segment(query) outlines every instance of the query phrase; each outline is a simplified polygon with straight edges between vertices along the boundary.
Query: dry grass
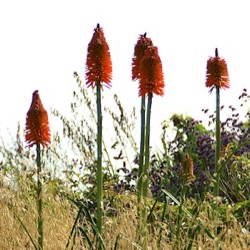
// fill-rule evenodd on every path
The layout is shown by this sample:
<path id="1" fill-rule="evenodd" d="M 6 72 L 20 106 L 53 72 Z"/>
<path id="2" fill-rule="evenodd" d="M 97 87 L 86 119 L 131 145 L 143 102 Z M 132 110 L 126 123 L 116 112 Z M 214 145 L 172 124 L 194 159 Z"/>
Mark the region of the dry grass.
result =
<path id="1" fill-rule="evenodd" d="M 34 249 L 30 240 L 23 228 L 14 216 L 12 210 L 18 215 L 28 230 L 35 242 L 37 238 L 36 225 L 36 203 L 34 199 L 22 197 L 9 188 L 2 186 L 0 189 L 0 209 L 1 213 L 0 222 L 0 250 L 19 249 Z M 65 249 L 66 244 L 78 210 L 67 201 L 51 194 L 45 194 L 44 197 L 45 202 L 44 207 L 44 249 L 53 250 Z M 119 235 L 118 245 L 117 249 L 121 250 L 140 249 L 136 244 L 137 213 L 136 202 L 136 197 L 123 195 L 117 199 L 117 212 L 114 216 L 105 217 L 104 224 L 104 237 L 106 249 L 113 249 L 118 235 Z M 215 222 L 221 226 L 221 230 L 217 238 L 214 240 L 208 237 L 205 233 L 201 231 L 194 241 L 192 249 L 215 249 L 219 247 L 222 249 L 249 249 L 246 242 L 250 242 L 250 236 L 242 233 L 242 227 L 234 217 L 229 212 L 227 223 Z M 150 249 L 157 249 L 157 243 L 160 227 L 164 228 L 160 249 L 176 249 L 176 243 L 174 237 L 170 240 L 168 236 L 170 228 L 169 223 L 162 223 L 157 219 L 150 224 L 149 235 L 149 243 Z M 205 204 L 200 207 L 201 211 L 198 218 L 203 224 L 207 228 L 212 231 L 214 230 L 215 221 L 211 221 L 210 214 L 211 212 Z M 180 249 L 184 249 L 188 244 L 190 240 L 186 233 L 188 229 L 194 227 L 195 223 L 191 218 L 183 227 L 179 244 Z M 89 249 L 87 243 L 80 238 L 80 235 L 77 235 L 74 249 Z M 169 216 L 176 217 L 176 210 L 169 210 Z M 85 226 L 86 230 L 91 233 L 90 226 Z"/>
<path id="2" fill-rule="evenodd" d="M 37 238 L 36 221 L 37 215 L 35 199 L 23 199 L 14 192 L 2 187 L 0 190 L 0 209 L 1 213 L 0 222 L 0 249 L 4 250 L 11 249 L 34 249 L 34 248 L 27 234 L 19 222 L 15 217 L 13 211 L 20 218 L 35 242 Z M 76 212 L 66 200 L 62 200 L 57 197 L 53 197 L 50 195 L 45 195 L 44 213 L 44 249 L 65 249 L 65 246 L 72 227 Z"/>

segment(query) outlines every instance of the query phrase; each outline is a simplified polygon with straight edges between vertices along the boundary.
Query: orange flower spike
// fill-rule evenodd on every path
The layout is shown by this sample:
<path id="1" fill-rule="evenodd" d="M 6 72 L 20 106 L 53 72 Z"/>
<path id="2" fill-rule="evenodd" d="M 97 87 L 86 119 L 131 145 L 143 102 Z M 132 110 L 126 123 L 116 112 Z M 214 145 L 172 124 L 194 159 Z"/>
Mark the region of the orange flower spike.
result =
<path id="1" fill-rule="evenodd" d="M 97 83 L 105 83 L 107 87 L 111 87 L 110 82 L 111 82 L 112 74 L 112 65 L 109 48 L 104 35 L 103 29 L 101 29 L 98 23 L 97 26 L 94 30 L 94 33 L 92 38 L 88 46 L 88 51 L 86 63 L 86 83 L 88 87 L 90 86 L 95 87 Z"/>
<path id="2" fill-rule="evenodd" d="M 139 96 L 143 96 L 148 93 L 154 93 L 158 95 L 163 96 L 164 94 L 164 80 L 162 66 L 161 60 L 158 54 L 158 48 L 154 46 L 149 46 L 145 51 L 143 58 L 141 61 L 140 66 L 140 75 L 139 92 Z"/>
<path id="3" fill-rule="evenodd" d="M 45 147 L 49 145 L 50 143 L 50 132 L 47 112 L 44 108 L 39 95 L 38 90 L 37 90 L 33 92 L 32 102 L 30 108 L 27 114 L 26 121 L 25 137 L 25 141 L 28 143 L 28 147 L 31 147 L 36 144 L 41 144 Z"/>
<path id="4" fill-rule="evenodd" d="M 137 43 L 135 46 L 134 52 L 134 56 L 132 60 L 132 79 L 133 81 L 139 79 L 140 77 L 140 62 L 144 55 L 144 53 L 148 46 L 152 46 L 153 44 L 151 40 L 151 39 L 146 37 L 146 32 L 144 35 L 140 35 L 138 39 Z"/>
<path id="5" fill-rule="evenodd" d="M 182 160 L 182 166 L 179 176 L 185 178 L 183 179 L 187 182 L 195 180 L 196 177 L 195 176 L 193 172 L 194 170 L 194 166 L 192 158 L 190 157 L 188 153 L 187 152 Z"/>
<path id="6" fill-rule="evenodd" d="M 210 57 L 207 62 L 206 84 L 206 87 L 212 88 L 211 91 L 215 85 L 216 86 L 220 88 L 224 88 L 225 89 L 230 87 L 229 81 L 229 77 L 227 68 L 227 64 L 226 61 L 218 56 L 218 51 L 216 48 L 215 55 L 216 53 L 215 57 Z"/>

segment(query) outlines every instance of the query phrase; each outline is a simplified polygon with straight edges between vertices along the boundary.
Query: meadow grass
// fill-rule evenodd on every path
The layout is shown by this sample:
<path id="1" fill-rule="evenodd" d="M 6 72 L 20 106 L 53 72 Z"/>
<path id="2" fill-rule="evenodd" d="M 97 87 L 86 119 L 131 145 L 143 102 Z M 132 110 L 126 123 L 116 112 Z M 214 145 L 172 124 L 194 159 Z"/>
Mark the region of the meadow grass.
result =
<path id="1" fill-rule="evenodd" d="M 219 246 L 220 249 L 248 249 L 249 245 L 250 237 L 236 216 L 233 208 L 229 205 L 221 205 L 222 209 L 215 222 L 212 217 L 213 210 L 211 200 L 208 199 L 200 204 L 193 200 L 187 200 L 184 205 L 191 211 L 192 217 L 189 218 L 185 212 L 182 214 L 181 223 L 180 237 L 176 245 L 176 235 L 178 207 L 171 205 L 168 206 L 164 221 L 160 220 L 163 204 L 161 203 L 156 206 L 153 219 L 148 222 L 148 233 L 149 249 L 215 249 Z M 29 232 L 31 236 L 35 239 L 37 235 L 36 224 L 36 201 L 31 199 L 25 199 L 6 187 L 1 187 L 1 199 L 0 203 L 1 211 L 0 223 L 1 227 L 0 234 L 0 249 L 34 249 L 28 236 L 24 229 L 14 215 L 14 212 L 25 226 Z M 115 214 L 104 216 L 103 232 L 103 236 L 106 249 L 126 249 L 142 249 L 137 242 L 137 234 L 136 234 L 138 218 L 137 217 L 137 200 L 136 195 L 116 195 L 115 210 Z M 77 213 L 77 208 L 71 204 L 68 200 L 61 197 L 46 193 L 44 199 L 45 203 L 44 208 L 44 249 L 66 249 L 67 242 Z M 78 223 L 77 227 L 76 234 L 71 240 L 67 249 L 90 249 L 85 237 L 81 233 L 81 227 L 88 232 L 90 240 L 94 241 L 94 235 L 87 219 L 83 217 Z M 209 236 L 206 231 L 214 232 L 216 226 L 219 231 L 214 239 Z M 162 229 L 160 245 L 157 243 Z M 243 216 L 247 217 L 247 210 L 243 211 Z M 191 248 L 187 247 L 192 244 Z"/>
<path id="2" fill-rule="evenodd" d="M 104 107 L 105 115 L 111 117 L 114 134 L 109 138 L 112 142 L 103 141 L 103 171 L 102 236 L 98 235 L 96 206 L 97 182 L 95 176 L 97 165 L 95 150 L 96 134 L 92 128 L 96 125 L 95 114 L 93 108 L 95 101 L 82 85 L 79 76 L 75 73 L 78 87 L 73 96 L 71 117 L 68 118 L 54 109 L 52 113 L 62 122 L 63 131 L 55 131 L 50 148 L 42 151 L 42 157 L 45 162 L 41 176 L 43 187 L 44 249 L 96 249 L 97 238 L 100 237 L 103 243 L 104 249 L 142 249 L 138 227 L 138 208 L 142 206 L 147 207 L 147 235 L 148 249 L 249 249 L 250 243 L 249 225 L 250 217 L 250 201 L 249 192 L 250 188 L 249 135 L 249 110 L 246 115 L 246 121 L 241 121 L 234 108 L 230 119 L 222 123 L 222 154 L 220 160 L 221 172 L 219 196 L 212 195 L 215 181 L 214 170 L 214 131 L 190 117 L 174 114 L 170 120 L 163 122 L 161 141 L 162 149 L 157 151 L 152 149 L 149 161 L 149 195 L 138 204 L 136 183 L 138 179 L 139 155 L 134 133 L 136 121 L 135 110 L 130 114 L 126 113 L 116 94 L 113 100 L 118 107 L 116 112 L 108 107 Z M 2 141 L 0 148 L 1 163 L 0 178 L 0 249 L 34 249 L 37 244 L 37 215 L 35 153 L 26 149 L 22 139 L 22 130 L 18 126 L 18 132 L 9 145 Z M 186 152 L 192 157 L 195 179 L 187 181 L 182 168 L 183 157 Z M 170 123 L 175 134 L 173 140 L 168 141 L 167 136 Z M 244 91 L 240 99 L 249 100 L 248 92 Z M 212 118 L 208 121 L 213 124 L 213 117 L 208 112 L 204 112 Z"/>

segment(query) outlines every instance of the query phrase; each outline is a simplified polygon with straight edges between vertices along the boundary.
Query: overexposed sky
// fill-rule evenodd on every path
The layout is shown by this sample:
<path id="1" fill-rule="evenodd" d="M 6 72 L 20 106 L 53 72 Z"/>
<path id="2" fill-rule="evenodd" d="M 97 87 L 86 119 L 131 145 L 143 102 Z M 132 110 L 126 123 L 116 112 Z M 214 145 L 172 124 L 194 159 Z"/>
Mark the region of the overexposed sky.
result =
<path id="1" fill-rule="evenodd" d="M 72 72 L 77 71 L 83 81 L 85 76 L 85 64 L 87 47 L 97 23 L 104 29 L 105 36 L 110 48 L 113 67 L 113 74 L 112 89 L 103 91 L 105 101 L 111 100 L 116 92 L 129 111 L 135 105 L 139 113 L 138 83 L 131 80 L 131 64 L 135 44 L 139 35 L 147 31 L 147 36 L 151 38 L 154 44 L 158 47 L 163 66 L 165 82 L 165 97 L 154 96 L 153 100 L 152 121 L 152 137 L 159 137 L 160 121 L 168 118 L 174 113 L 185 113 L 202 120 L 201 108 L 215 109 L 215 92 L 211 96 L 205 86 L 206 63 L 209 56 L 214 56 L 215 47 L 219 48 L 219 55 L 227 60 L 231 84 L 231 88 L 221 93 L 221 103 L 228 105 L 237 103 L 237 99 L 244 87 L 249 89 L 250 83 L 250 43 L 249 26 L 250 22 L 249 7 L 249 1 L 245 0 L 232 1 L 228 0 L 174 0 L 150 0 L 128 0 L 124 1 L 116 0 L 82 1 L 48 0 L 39 1 L 31 0 L 10 0 L 0 2 L 0 111 L 0 134 L 6 127 L 14 131 L 19 120 L 24 128 L 26 113 L 29 108 L 33 91 L 38 89 L 44 105 L 46 109 L 55 108 L 67 112 L 71 100 L 72 90 L 77 86 Z"/>

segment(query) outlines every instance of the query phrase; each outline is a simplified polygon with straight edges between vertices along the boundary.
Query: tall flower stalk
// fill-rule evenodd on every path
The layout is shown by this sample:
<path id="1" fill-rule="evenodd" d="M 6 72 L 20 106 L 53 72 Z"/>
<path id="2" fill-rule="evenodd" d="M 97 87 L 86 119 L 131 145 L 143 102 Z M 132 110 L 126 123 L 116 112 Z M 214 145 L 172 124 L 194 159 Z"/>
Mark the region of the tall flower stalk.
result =
<path id="1" fill-rule="evenodd" d="M 142 183 L 143 189 L 142 187 L 143 192 L 142 193 L 143 197 L 148 197 L 149 168 L 150 154 L 150 123 L 152 102 L 153 94 L 164 96 L 164 82 L 161 59 L 158 54 L 158 48 L 154 46 L 148 46 L 141 61 L 140 66 L 140 70 L 141 74 L 139 84 L 139 96 L 147 96 L 147 107 L 146 120 L 145 143 L 145 154 L 144 159 L 145 161 L 143 166 L 142 177 Z"/>
<path id="2" fill-rule="evenodd" d="M 87 86 L 96 87 L 96 93 L 97 97 L 96 101 L 97 113 L 97 170 L 96 174 L 97 184 L 97 227 L 100 237 L 102 234 L 102 218 L 103 214 L 102 207 L 103 180 L 102 159 L 102 117 L 101 94 L 102 84 L 108 87 L 111 87 L 110 83 L 112 75 L 112 65 L 109 48 L 104 35 L 103 30 L 98 23 L 97 26 L 94 30 L 93 36 L 88 46 L 88 50 L 86 64 L 86 82 Z M 98 248 L 102 248 L 101 241 L 98 242 Z"/>
<path id="3" fill-rule="evenodd" d="M 135 50 L 132 67 L 132 80 L 139 79 L 139 94 L 142 98 L 141 117 L 141 142 L 140 155 L 139 168 L 138 191 L 138 201 L 139 211 L 141 208 L 141 201 L 143 198 L 143 203 L 142 212 L 139 214 L 141 222 L 139 224 L 139 228 L 141 231 L 141 241 L 143 249 L 148 249 L 147 233 L 147 216 L 148 210 L 146 204 L 146 198 L 148 197 L 149 177 L 150 146 L 150 124 L 151 112 L 153 93 L 159 95 L 164 95 L 164 82 L 162 68 L 162 64 L 159 56 L 157 47 L 153 46 L 151 39 L 147 38 L 145 33 L 144 35 L 139 37 Z M 146 101 L 147 103 L 147 109 L 145 113 L 145 111 Z M 146 119 L 146 124 L 144 124 Z"/>
<path id="4" fill-rule="evenodd" d="M 134 52 L 134 56 L 132 60 L 132 79 L 133 81 L 141 79 L 140 78 L 140 64 L 142 59 L 144 55 L 144 53 L 148 46 L 152 46 L 152 42 L 151 39 L 146 37 L 146 33 L 143 34 L 145 35 L 140 35 L 138 39 L 137 43 L 135 46 Z M 139 164 L 138 179 L 138 183 L 137 187 L 138 193 L 138 204 L 139 206 L 142 198 L 142 173 L 144 161 L 144 157 L 145 137 L 145 95 L 141 97 L 141 126 L 140 145 Z M 138 211 L 138 215 L 139 217 L 140 208 Z"/>
<path id="5" fill-rule="evenodd" d="M 38 249 L 41 250 L 43 249 L 43 239 L 44 241 L 43 232 L 43 206 L 42 189 L 41 174 L 42 170 L 41 161 L 41 145 L 46 148 L 50 143 L 50 132 L 47 112 L 44 108 L 37 90 L 33 92 L 32 102 L 30 108 L 27 114 L 26 121 L 25 139 L 29 148 L 36 144 L 36 152 L 37 174 L 37 203 L 38 217 L 37 221 L 38 235 Z"/>
<path id="6" fill-rule="evenodd" d="M 216 125 L 215 131 L 216 141 L 215 160 L 215 164 L 216 180 L 214 188 L 214 195 L 215 197 L 219 195 L 219 191 L 220 173 L 220 166 L 219 162 L 221 149 L 221 133 L 220 114 L 220 90 L 218 86 L 216 86 Z"/>
<path id="7" fill-rule="evenodd" d="M 215 134 L 216 138 L 215 161 L 215 172 L 216 176 L 213 193 L 215 197 L 219 195 L 220 183 L 220 166 L 219 162 L 221 150 L 221 135 L 220 112 L 220 89 L 223 88 L 225 89 L 230 87 L 229 83 L 229 79 L 226 61 L 218 56 L 218 50 L 216 47 L 215 52 L 215 57 L 210 57 L 207 62 L 206 85 L 206 87 L 210 88 L 210 94 L 215 87 L 216 91 L 216 121 Z"/>

